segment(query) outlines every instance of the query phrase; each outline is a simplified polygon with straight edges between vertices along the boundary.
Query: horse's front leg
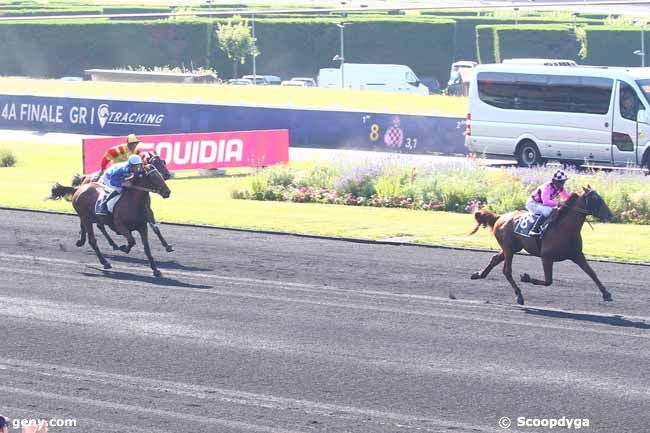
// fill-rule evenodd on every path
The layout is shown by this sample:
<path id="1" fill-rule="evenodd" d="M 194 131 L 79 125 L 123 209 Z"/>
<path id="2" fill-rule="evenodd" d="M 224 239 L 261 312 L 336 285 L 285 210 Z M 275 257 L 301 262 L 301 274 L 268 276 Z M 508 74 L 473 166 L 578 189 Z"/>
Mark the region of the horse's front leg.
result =
<path id="1" fill-rule="evenodd" d="M 504 258 L 504 262 L 503 273 L 506 278 L 511 285 L 515 293 L 516 297 L 516 302 L 520 305 L 524 305 L 524 300 L 523 296 L 512 275 L 512 263 L 514 254 L 512 250 L 507 249 L 503 248 Z"/>
<path id="2" fill-rule="evenodd" d="M 136 242 L 129 229 L 124 226 L 116 226 L 115 228 L 118 233 L 126 238 L 127 242 L 127 245 L 123 245 L 118 248 L 126 254 L 128 254 L 132 248 L 136 243 Z"/>
<path id="3" fill-rule="evenodd" d="M 535 285 L 551 286 L 553 279 L 553 265 L 554 263 L 552 259 L 543 256 L 542 260 L 544 272 L 545 279 L 543 281 L 537 279 L 531 278 L 529 274 L 525 273 L 521 275 L 521 282 L 531 283 Z"/>
<path id="4" fill-rule="evenodd" d="M 161 277 L 162 274 L 157 267 L 155 262 L 152 256 L 148 240 L 148 229 L 146 224 L 143 224 L 138 230 L 144 247 L 145 253 L 150 264 L 152 270 L 155 277 Z"/>
<path id="5" fill-rule="evenodd" d="M 147 219 L 148 224 L 159 239 L 161 243 L 168 253 L 174 251 L 172 246 L 169 244 L 167 242 L 164 238 L 157 223 L 156 223 L 154 214 L 150 206 L 149 202 L 146 207 Z"/>
<path id="6" fill-rule="evenodd" d="M 497 254 L 492 257 L 490 262 L 482 271 L 478 271 L 471 275 L 471 280 L 486 278 L 489 273 L 490 273 L 492 269 L 504 260 L 504 254 L 502 250 L 501 252 Z"/>
<path id="7" fill-rule="evenodd" d="M 599 279 L 596 274 L 590 266 L 582 253 L 571 260 L 578 265 L 596 284 L 601 292 L 604 301 L 612 301 L 612 297 L 610 292 L 606 289 Z"/>

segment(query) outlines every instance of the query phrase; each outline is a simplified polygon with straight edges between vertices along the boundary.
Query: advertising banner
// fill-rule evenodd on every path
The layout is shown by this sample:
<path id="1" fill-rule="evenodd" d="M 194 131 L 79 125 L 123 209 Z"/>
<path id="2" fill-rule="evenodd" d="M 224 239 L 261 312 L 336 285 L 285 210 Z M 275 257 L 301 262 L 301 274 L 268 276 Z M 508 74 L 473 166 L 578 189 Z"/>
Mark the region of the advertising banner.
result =
<path id="1" fill-rule="evenodd" d="M 140 135 L 163 134 L 205 133 L 218 131 L 289 130 L 291 147 L 342 148 L 410 153 L 429 153 L 464 154 L 467 150 L 464 146 L 465 119 L 457 117 L 370 113 L 352 111 L 318 110 L 291 108 L 277 108 L 199 104 L 172 102 L 152 102 L 31 96 L 27 95 L 0 95 L 0 129 L 19 129 L 46 132 L 61 132 L 91 135 L 124 136 L 133 133 Z"/>
<path id="2" fill-rule="evenodd" d="M 156 151 L 166 162 L 169 170 L 212 169 L 231 167 L 247 167 L 266 166 L 288 162 L 289 134 L 287 130 L 264 130 L 262 131 L 245 131 L 184 134 L 139 135 L 139 149 L 146 152 Z M 83 165 L 85 174 L 99 170 L 102 157 L 109 148 L 126 142 L 126 136 L 83 139 Z"/>

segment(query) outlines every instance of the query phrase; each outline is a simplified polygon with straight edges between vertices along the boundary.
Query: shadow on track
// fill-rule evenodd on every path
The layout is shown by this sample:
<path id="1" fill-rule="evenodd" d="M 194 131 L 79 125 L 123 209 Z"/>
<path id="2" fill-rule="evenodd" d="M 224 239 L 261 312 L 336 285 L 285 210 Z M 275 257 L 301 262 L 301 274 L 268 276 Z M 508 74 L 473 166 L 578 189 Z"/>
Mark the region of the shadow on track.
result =
<path id="1" fill-rule="evenodd" d="M 157 261 L 158 268 L 163 269 L 185 271 L 208 272 L 214 269 L 191 266 L 184 265 L 179 263 L 174 260 L 169 260 L 167 261 Z M 122 255 L 112 255 L 106 254 L 104 255 L 112 261 L 120 262 L 132 265 L 137 265 L 148 264 L 147 260 L 135 257 Z"/>
<path id="2" fill-rule="evenodd" d="M 629 328 L 634 328 L 644 330 L 650 330 L 650 324 L 643 321 L 635 321 L 629 320 L 620 315 L 614 315 L 610 316 L 591 314 L 566 312 L 562 311 L 548 310 L 538 308 L 522 307 L 521 309 L 527 314 L 546 317 L 575 320 Z"/>
<path id="3" fill-rule="evenodd" d="M 102 278 L 127 281 L 148 283 L 153 285 L 201 289 L 211 289 L 213 286 L 186 283 L 172 278 L 163 277 L 158 277 L 142 275 L 112 270 L 107 270 L 100 268 L 91 266 L 89 267 L 101 272 L 102 274 L 85 272 L 80 272 L 80 274 L 86 277 L 98 278 Z"/>

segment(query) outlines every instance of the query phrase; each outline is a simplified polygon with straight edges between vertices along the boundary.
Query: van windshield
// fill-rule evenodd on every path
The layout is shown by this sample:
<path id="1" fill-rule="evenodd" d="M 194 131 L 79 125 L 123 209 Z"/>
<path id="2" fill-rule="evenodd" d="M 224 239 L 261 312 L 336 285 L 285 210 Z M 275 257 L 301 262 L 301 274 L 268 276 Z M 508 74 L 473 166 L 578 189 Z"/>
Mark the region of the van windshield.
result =
<path id="1" fill-rule="evenodd" d="M 642 80 L 638 80 L 636 81 L 639 87 L 641 88 L 647 103 L 650 104 L 650 79 L 646 79 Z"/>
<path id="2" fill-rule="evenodd" d="M 406 72 L 406 79 L 407 83 L 412 84 L 410 85 L 418 86 L 420 82 L 416 75 L 412 72 L 408 71 L 410 72 Z"/>

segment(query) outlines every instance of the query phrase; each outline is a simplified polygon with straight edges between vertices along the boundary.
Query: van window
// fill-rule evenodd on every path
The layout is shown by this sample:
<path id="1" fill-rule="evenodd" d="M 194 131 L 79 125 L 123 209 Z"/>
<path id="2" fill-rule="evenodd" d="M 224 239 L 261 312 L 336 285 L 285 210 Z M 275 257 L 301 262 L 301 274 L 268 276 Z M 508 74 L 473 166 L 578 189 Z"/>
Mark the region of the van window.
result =
<path id="1" fill-rule="evenodd" d="M 609 111 L 613 80 L 608 78 L 510 73 L 492 72 L 483 72 L 478 74 L 477 78 L 479 98 L 484 102 L 495 107 L 507 109 L 604 114 Z"/>
<path id="2" fill-rule="evenodd" d="M 416 85 L 419 84 L 419 81 L 415 74 L 409 71 L 405 73 L 406 77 L 406 82 L 412 85 Z"/>
<path id="3" fill-rule="evenodd" d="M 619 109 L 622 117 L 629 120 L 636 121 L 640 102 L 637 97 L 632 87 L 628 84 L 624 82 L 620 82 L 619 101 Z"/>

